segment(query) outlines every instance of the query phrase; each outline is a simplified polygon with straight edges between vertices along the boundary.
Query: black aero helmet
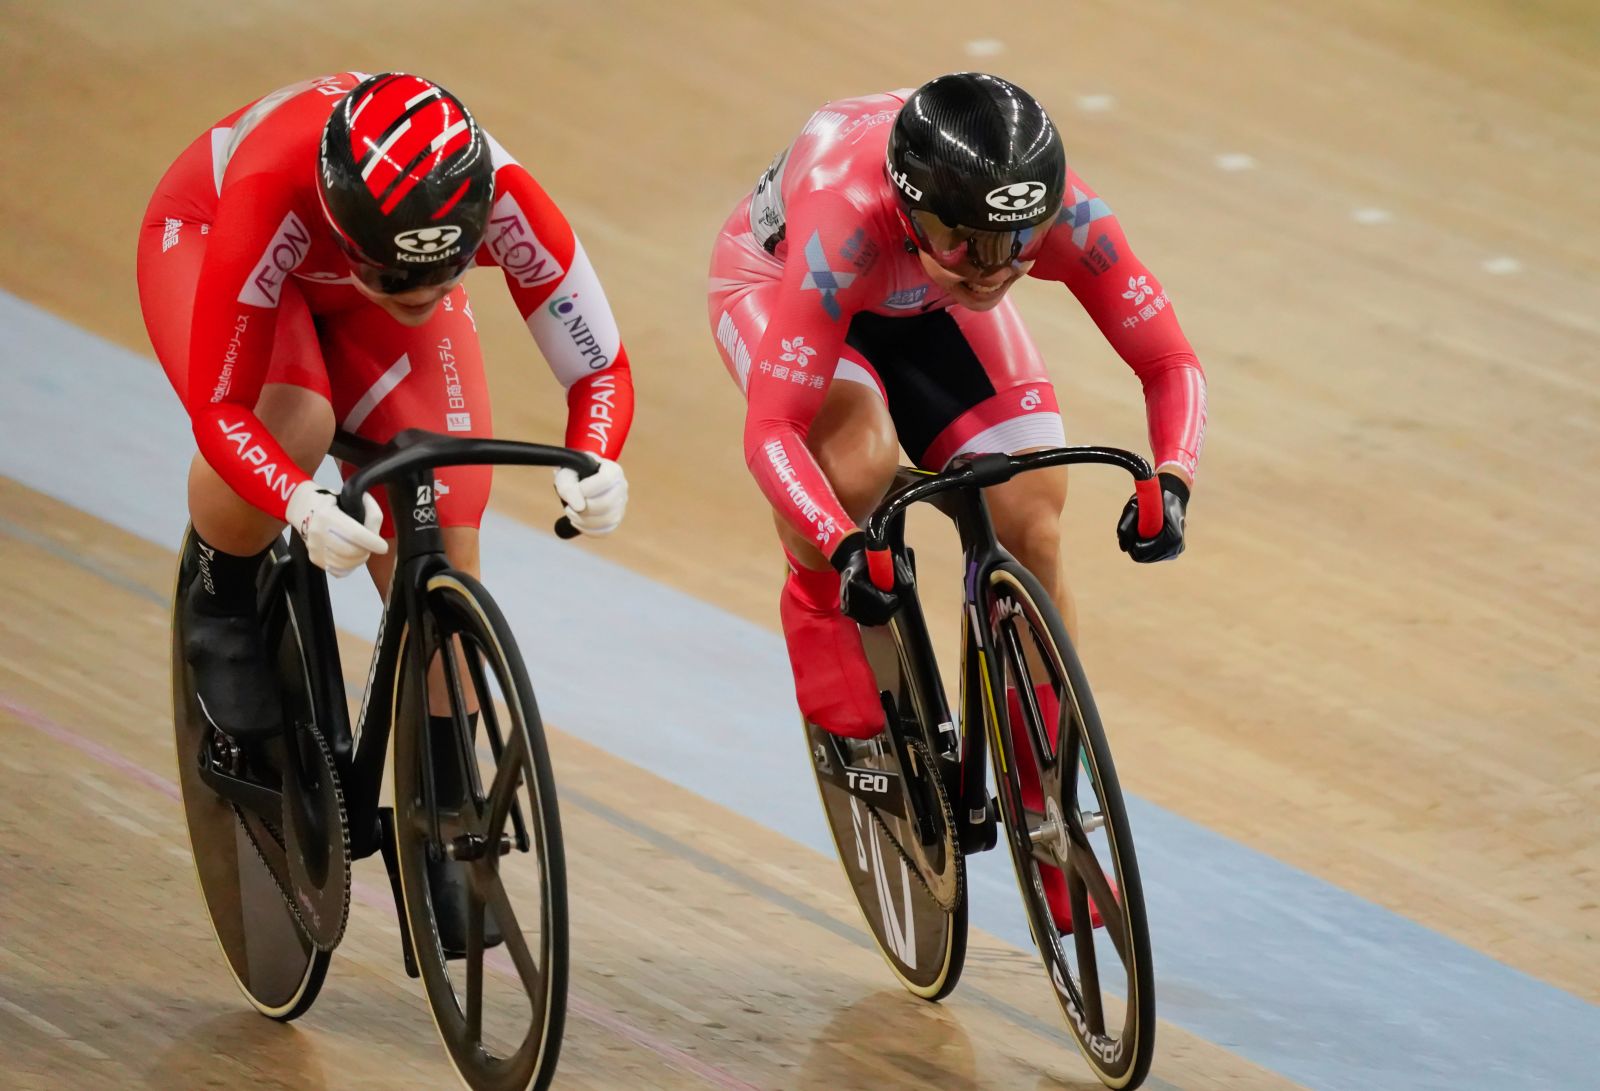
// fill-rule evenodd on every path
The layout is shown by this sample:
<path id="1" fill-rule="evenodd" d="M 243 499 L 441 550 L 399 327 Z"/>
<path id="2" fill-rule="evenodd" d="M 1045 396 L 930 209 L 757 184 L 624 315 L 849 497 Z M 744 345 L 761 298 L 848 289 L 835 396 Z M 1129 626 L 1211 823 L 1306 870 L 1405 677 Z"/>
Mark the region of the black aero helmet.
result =
<path id="1" fill-rule="evenodd" d="M 493 170 L 487 139 L 463 104 L 441 86 L 411 74 L 386 73 L 364 79 L 337 104 L 323 129 L 318 166 L 319 195 L 336 240 L 363 281 L 377 290 L 391 293 L 448 282 L 464 272 L 484 239 L 493 195 Z"/>
<path id="2" fill-rule="evenodd" d="M 1040 237 L 1059 212 L 1065 186 L 1066 162 L 1060 136 L 1044 108 L 1026 91 L 1003 78 L 981 73 L 956 73 L 937 77 L 913 91 L 898 112 L 887 140 L 887 172 L 919 244 L 929 250 L 928 227 L 959 228 L 962 243 L 976 235 L 1009 235 L 979 240 L 992 256 L 1001 242 L 1010 244 L 1012 261 L 1035 234 Z"/>

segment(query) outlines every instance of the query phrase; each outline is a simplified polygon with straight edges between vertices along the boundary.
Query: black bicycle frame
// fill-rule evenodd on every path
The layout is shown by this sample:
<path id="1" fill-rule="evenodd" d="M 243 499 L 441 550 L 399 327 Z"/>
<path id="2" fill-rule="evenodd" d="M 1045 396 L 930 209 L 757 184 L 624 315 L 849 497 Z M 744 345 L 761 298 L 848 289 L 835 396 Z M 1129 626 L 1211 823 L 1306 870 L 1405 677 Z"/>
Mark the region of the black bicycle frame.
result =
<path id="1" fill-rule="evenodd" d="M 945 786 L 964 827 L 982 824 L 987 813 L 988 795 L 985 761 L 988 741 L 985 725 L 1000 723 L 999 708 L 985 708 L 981 701 L 994 701 L 1004 690 L 1003 663 L 987 647 L 983 595 L 992 569 L 1014 558 L 999 544 L 981 489 L 1006 482 L 1019 474 L 1051 466 L 1096 463 L 1121 467 L 1137 481 L 1149 481 L 1154 475 L 1147 461 L 1137 454 L 1119 449 L 1089 446 L 1058 448 L 1023 455 L 987 454 L 954 461 L 943 474 L 902 468 L 894 487 L 865 525 L 869 549 L 909 554 L 904 541 L 905 512 L 915 503 L 926 501 L 953 521 L 963 552 L 963 621 L 960 752 L 956 783 Z M 935 662 L 919 603 L 899 631 L 913 643 L 912 655 L 928 665 Z M 904 615 L 915 599 L 913 595 L 899 611 Z"/>
<path id="2" fill-rule="evenodd" d="M 365 492 L 381 483 L 387 489 L 395 532 L 395 566 L 356 728 L 352 730 L 326 574 L 310 562 L 303 539 L 292 534 L 289 559 L 279 561 L 268 575 L 267 593 L 283 580 L 293 601 L 292 617 L 306 626 L 298 634 L 306 658 L 314 707 L 324 719 L 318 725 L 331 750 L 345 795 L 353 858 L 363 858 L 379 850 L 382 842 L 378 803 L 394 712 L 391 700 L 398 670 L 406 669 L 420 693 L 426 693 L 425 641 L 420 633 L 405 640 L 408 622 L 425 616 L 422 602 L 430 577 L 448 567 L 436 507 L 433 471 L 442 466 L 490 464 L 566 466 L 585 476 L 598 468 L 592 456 L 565 448 L 491 439 L 447 437 L 419 430 L 401 432 L 389 446 L 380 446 L 340 433 L 333 446 L 335 458 L 364 464 L 347 480 L 340 495 L 340 508 L 359 518 Z M 404 638 L 407 657 L 402 665 L 397 651 Z"/>

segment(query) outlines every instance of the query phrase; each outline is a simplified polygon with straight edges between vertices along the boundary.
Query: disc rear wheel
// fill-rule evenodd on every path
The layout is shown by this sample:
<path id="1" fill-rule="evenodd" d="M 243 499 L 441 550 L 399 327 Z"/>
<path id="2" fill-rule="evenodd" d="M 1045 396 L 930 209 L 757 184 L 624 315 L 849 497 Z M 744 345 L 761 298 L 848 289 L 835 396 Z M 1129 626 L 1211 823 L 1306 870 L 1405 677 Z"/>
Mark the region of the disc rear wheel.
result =
<path id="1" fill-rule="evenodd" d="M 175 586 L 172 630 L 173 709 L 179 784 L 200 893 L 230 974 L 250 1004 L 260 1013 L 278 1021 L 291 1021 L 309 1009 L 319 993 L 331 959 L 331 951 L 317 949 L 284 895 L 290 884 L 290 867 L 282 827 L 224 801 L 201 777 L 201 763 L 219 742 L 199 706 L 193 675 L 185 659 L 181 600 L 195 573 L 181 564 Z M 314 721 L 303 651 L 285 600 L 268 629 L 268 651 L 279 665 L 286 716 Z M 269 563 L 284 563 L 281 542 Z M 187 556 L 189 531 L 179 556 Z"/>
<path id="2" fill-rule="evenodd" d="M 933 699 L 911 682 L 901 624 L 915 624 L 902 616 L 889 627 L 862 629 L 863 641 L 881 691 L 890 695 L 885 709 L 898 720 L 903 751 L 888 730 L 869 743 L 836 738 L 814 724 L 804 725 L 820 798 L 842 867 L 875 943 L 900 982 L 916 996 L 936 1001 L 949 994 L 958 982 L 964 962 L 967 934 L 965 866 L 939 768 L 938 718 L 921 705 Z M 849 789 L 863 782 L 863 776 L 882 776 L 885 790 L 899 793 L 907 802 L 897 806 Z"/>

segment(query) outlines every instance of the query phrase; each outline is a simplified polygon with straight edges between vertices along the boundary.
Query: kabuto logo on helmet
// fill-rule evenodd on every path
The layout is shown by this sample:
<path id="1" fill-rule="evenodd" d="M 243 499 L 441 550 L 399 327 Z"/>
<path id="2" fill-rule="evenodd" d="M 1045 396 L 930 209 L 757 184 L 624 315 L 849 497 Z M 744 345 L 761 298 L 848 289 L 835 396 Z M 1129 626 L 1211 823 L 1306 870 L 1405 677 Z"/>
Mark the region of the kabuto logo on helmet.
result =
<path id="1" fill-rule="evenodd" d="M 985 202 L 991 207 L 1007 211 L 1018 211 L 1030 208 L 1038 204 L 1044 197 L 1047 191 L 1045 184 L 1035 181 L 1027 181 L 1003 185 L 992 190 L 985 195 Z"/>
<path id="2" fill-rule="evenodd" d="M 394 243 L 404 253 L 396 254 L 398 260 L 410 262 L 430 262 L 444 259 L 459 252 L 460 247 L 456 245 L 462 233 L 462 228 L 452 225 L 443 225 L 435 227 L 416 228 L 396 234 L 393 239 Z"/>
<path id="3" fill-rule="evenodd" d="M 382 279 L 386 295 L 444 282 L 464 269 L 483 242 L 494 192 L 493 163 L 486 137 L 464 105 L 444 88 L 421 77 L 403 73 L 384 73 L 364 79 L 336 102 L 325 124 L 319 151 L 318 196 L 337 245 L 354 263 L 394 274 Z"/>
<path id="4" fill-rule="evenodd" d="M 906 172 L 896 170 L 892 162 L 888 162 L 887 167 L 888 173 L 893 183 L 913 201 L 921 201 L 924 196 L 924 191 L 911 183 Z"/>

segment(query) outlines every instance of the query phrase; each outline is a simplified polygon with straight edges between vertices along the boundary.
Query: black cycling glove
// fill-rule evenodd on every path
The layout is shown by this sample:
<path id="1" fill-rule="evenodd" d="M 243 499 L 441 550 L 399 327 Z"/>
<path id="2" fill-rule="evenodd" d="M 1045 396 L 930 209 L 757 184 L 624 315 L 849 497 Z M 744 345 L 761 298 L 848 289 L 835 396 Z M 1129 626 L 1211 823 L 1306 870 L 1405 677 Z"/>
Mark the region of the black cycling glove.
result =
<path id="1" fill-rule="evenodd" d="M 1117 535 L 1120 548 L 1136 562 L 1147 563 L 1173 559 L 1183 552 L 1187 503 L 1189 498 L 1189 489 L 1182 479 L 1172 474 L 1162 472 L 1159 476 L 1163 509 L 1163 524 L 1159 532 L 1152 538 L 1141 538 L 1138 533 L 1137 494 L 1128 501 L 1117 523 Z"/>
<path id="2" fill-rule="evenodd" d="M 865 534 L 859 532 L 850 535 L 836 548 L 830 561 L 841 574 L 840 607 L 845 615 L 860 624 L 872 626 L 885 624 L 899 607 L 899 597 L 895 590 L 884 591 L 873 582 L 869 569 Z"/>

